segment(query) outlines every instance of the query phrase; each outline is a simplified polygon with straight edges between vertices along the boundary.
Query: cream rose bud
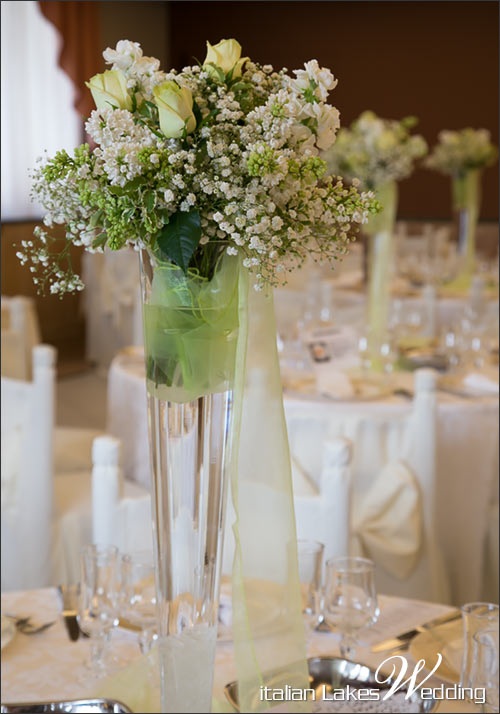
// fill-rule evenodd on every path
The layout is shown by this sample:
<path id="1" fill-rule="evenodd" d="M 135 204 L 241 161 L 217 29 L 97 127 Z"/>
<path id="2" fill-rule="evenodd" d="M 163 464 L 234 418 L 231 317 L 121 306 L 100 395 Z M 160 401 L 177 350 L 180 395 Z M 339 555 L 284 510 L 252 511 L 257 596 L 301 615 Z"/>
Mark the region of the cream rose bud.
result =
<path id="1" fill-rule="evenodd" d="M 159 114 L 160 128 L 163 134 L 168 138 L 179 138 L 183 136 L 184 130 L 189 134 L 196 128 L 196 120 L 193 113 L 193 99 L 190 90 L 184 87 L 180 87 L 176 82 L 171 80 L 158 85 L 153 88 L 153 99 L 158 108 Z"/>
<path id="2" fill-rule="evenodd" d="M 204 68 L 211 74 L 216 74 L 215 70 L 211 65 L 218 67 L 227 75 L 233 69 L 232 78 L 241 77 L 243 64 L 250 58 L 247 57 L 241 58 L 241 45 L 233 38 L 228 40 L 222 40 L 213 47 L 207 40 L 207 53 L 204 64 Z"/>
<path id="3" fill-rule="evenodd" d="M 131 110 L 132 106 L 132 100 L 127 90 L 126 80 L 122 72 L 118 70 L 108 70 L 103 73 L 94 76 L 85 84 L 90 89 L 95 103 L 98 110 L 113 107 L 120 109 Z"/>

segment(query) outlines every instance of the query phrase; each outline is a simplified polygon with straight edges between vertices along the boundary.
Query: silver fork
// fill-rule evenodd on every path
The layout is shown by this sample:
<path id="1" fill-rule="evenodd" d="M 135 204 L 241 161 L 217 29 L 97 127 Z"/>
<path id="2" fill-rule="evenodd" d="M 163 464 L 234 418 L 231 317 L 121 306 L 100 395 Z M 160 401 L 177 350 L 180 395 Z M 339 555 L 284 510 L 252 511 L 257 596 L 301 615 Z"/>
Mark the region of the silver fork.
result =
<path id="1" fill-rule="evenodd" d="M 46 630 L 55 624 L 55 621 L 48 622 L 38 626 L 33 624 L 30 617 L 20 617 L 4 613 L 4 615 L 10 619 L 13 619 L 16 629 L 23 634 L 28 635 L 32 635 L 40 633 Z"/>

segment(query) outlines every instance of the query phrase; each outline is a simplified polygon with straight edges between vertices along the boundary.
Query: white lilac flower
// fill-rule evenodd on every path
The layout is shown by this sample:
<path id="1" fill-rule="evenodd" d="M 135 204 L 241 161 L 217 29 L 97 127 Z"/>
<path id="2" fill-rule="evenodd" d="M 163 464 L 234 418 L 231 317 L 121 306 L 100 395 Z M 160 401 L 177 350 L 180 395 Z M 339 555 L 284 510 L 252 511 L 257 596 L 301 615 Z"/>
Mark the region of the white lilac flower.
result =
<path id="1" fill-rule="evenodd" d="M 335 142 L 340 119 L 337 109 L 325 102 L 336 81 L 331 72 L 312 60 L 290 77 L 285 69 L 278 73 L 269 65 L 262 67 L 248 60 L 237 84 L 214 80 L 210 74 L 196 66 L 163 73 L 156 58 L 145 57 L 139 44 L 123 40 L 103 54 L 107 63 L 123 74 L 132 100 L 133 111 L 109 108 L 93 111 L 85 127 L 97 147 L 92 151 L 84 145 L 71 156 L 62 152 L 52 159 L 44 158 L 33 172 L 33 196 L 45 207 L 44 225 L 65 224 L 67 241 L 92 252 L 131 246 L 138 250 L 156 243 L 157 237 L 175 212 L 197 212 L 203 233 L 195 257 L 209 241 L 230 255 L 242 254 L 243 265 L 254 273 L 257 287 L 276 283 L 279 275 L 301 264 L 311 254 L 320 261 L 344 254 L 356 228 L 378 207 L 371 194 L 360 193 L 354 184 L 346 189 L 341 180 L 325 176 L 325 162 L 317 155 Z M 154 86 L 170 80 L 189 90 L 197 108 L 195 129 L 174 140 L 163 135 L 151 99 Z M 18 257 L 40 271 L 39 286 L 49 285 L 54 294 L 82 290 L 82 282 L 65 263 L 64 254 L 52 253 L 55 243 L 51 236 L 40 228 L 33 243 L 23 245 Z M 371 146 L 379 143 L 386 152 L 392 143 L 374 117 L 363 117 Z M 408 170 L 408 161 L 393 159 L 399 170 Z M 413 141 L 413 155 L 421 150 Z"/>

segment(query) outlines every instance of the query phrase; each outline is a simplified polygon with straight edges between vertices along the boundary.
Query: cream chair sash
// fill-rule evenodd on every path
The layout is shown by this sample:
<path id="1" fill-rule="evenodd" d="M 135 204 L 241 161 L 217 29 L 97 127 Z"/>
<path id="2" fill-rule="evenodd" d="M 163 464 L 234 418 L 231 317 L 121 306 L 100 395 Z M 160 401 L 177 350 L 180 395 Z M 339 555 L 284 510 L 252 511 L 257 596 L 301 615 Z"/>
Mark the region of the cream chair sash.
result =
<path id="1" fill-rule="evenodd" d="M 353 532 L 351 546 L 353 553 L 370 558 L 394 577 L 401 579 L 407 578 L 415 568 L 419 559 L 422 541 L 422 514 L 421 499 L 417 480 L 409 468 L 403 462 L 391 462 L 383 467 L 367 492 L 354 495 L 353 512 Z"/>

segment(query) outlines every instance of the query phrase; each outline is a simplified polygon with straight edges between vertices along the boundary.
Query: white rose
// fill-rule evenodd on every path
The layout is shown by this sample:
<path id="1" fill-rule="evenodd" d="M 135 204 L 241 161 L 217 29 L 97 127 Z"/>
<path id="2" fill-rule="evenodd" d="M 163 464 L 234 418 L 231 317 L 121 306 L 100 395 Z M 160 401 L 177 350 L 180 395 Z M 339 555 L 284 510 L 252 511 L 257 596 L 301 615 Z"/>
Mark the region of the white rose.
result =
<path id="1" fill-rule="evenodd" d="M 207 41 L 207 54 L 204 63 L 204 69 L 213 75 L 217 75 L 216 70 L 211 65 L 218 67 L 227 75 L 232 69 L 232 79 L 241 76 L 243 64 L 250 58 L 247 57 L 241 58 L 241 45 L 233 38 L 228 40 L 222 40 L 217 44 L 213 46 Z"/>
<path id="2" fill-rule="evenodd" d="M 153 100 L 158 108 L 159 114 L 160 128 L 163 134 L 168 138 L 181 138 L 185 130 L 188 133 L 193 132 L 196 127 L 196 120 L 192 111 L 193 105 L 193 99 L 190 90 L 185 87 L 181 87 L 175 82 L 170 80 L 158 85 L 153 88 Z"/>
<path id="3" fill-rule="evenodd" d="M 98 110 L 112 107 L 120 109 L 131 110 L 132 106 L 132 100 L 127 90 L 127 85 L 126 80 L 123 74 L 120 70 L 108 70 L 103 73 L 95 75 L 85 84 L 91 91 L 94 101 Z"/>

